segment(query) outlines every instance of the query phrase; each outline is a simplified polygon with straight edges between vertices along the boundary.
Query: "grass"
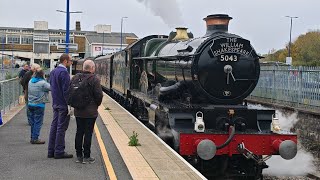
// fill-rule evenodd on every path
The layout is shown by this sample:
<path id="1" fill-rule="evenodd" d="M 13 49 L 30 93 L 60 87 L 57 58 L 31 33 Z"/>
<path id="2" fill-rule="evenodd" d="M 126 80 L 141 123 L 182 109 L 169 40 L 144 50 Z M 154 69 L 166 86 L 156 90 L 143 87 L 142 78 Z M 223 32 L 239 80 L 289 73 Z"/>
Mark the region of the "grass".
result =
<path id="1" fill-rule="evenodd" d="M 128 143 L 129 146 L 139 146 L 142 144 L 139 143 L 138 134 L 138 132 L 137 134 L 134 130 L 133 133 L 133 135 L 129 137 L 130 141 Z"/>

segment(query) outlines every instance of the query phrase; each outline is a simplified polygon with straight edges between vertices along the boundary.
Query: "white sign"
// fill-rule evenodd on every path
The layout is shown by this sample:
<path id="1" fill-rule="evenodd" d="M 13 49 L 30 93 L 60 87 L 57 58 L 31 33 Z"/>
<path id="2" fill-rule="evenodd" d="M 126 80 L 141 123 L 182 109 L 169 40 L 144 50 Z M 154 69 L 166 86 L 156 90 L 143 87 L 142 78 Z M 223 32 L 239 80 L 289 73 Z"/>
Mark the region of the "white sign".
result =
<path id="1" fill-rule="evenodd" d="M 291 65 L 292 65 L 292 57 L 286 57 L 286 64 Z"/>
<path id="2" fill-rule="evenodd" d="M 78 44 L 73 43 L 69 43 L 68 48 L 72 50 L 78 50 Z M 58 43 L 57 45 L 57 49 L 65 49 L 66 47 L 66 43 Z"/>
<path id="3" fill-rule="evenodd" d="M 92 56 L 102 55 L 100 54 L 104 53 L 102 54 L 108 54 L 120 51 L 120 46 L 107 46 L 107 45 L 103 47 L 101 46 L 92 46 Z M 123 45 L 124 48 L 127 45 Z"/>

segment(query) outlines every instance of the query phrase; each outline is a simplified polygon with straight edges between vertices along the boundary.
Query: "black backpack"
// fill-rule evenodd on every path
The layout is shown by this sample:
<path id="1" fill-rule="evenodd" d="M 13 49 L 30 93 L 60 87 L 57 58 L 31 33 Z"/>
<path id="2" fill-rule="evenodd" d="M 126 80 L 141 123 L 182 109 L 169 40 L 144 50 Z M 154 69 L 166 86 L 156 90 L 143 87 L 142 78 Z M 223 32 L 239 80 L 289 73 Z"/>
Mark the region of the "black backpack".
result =
<path id="1" fill-rule="evenodd" d="M 91 89 L 90 80 L 94 75 L 85 76 L 85 75 L 81 73 L 77 73 L 74 78 L 71 79 L 69 90 L 68 105 L 77 109 L 84 109 L 91 101 L 93 99 L 91 94 Z"/>

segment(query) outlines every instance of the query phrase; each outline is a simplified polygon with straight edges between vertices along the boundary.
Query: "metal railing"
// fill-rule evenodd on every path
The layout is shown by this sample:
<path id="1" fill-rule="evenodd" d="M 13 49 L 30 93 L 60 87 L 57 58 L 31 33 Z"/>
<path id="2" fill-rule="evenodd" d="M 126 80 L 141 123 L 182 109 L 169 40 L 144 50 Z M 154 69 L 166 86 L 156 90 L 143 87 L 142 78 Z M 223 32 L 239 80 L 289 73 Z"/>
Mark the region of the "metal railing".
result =
<path id="1" fill-rule="evenodd" d="M 274 103 L 294 108 L 305 109 L 315 111 L 320 110 L 320 67 L 303 67 L 281 66 L 262 66 L 259 81 L 255 89 L 248 98 L 256 100 L 259 99 L 265 102 Z"/>
<path id="2" fill-rule="evenodd" d="M 19 96 L 23 95 L 22 88 L 21 84 L 20 86 L 19 78 L 15 78 L 13 79 L 12 79 L 0 81 L 0 109 L 3 115 L 5 112 L 9 110 L 13 107 L 19 104 Z"/>

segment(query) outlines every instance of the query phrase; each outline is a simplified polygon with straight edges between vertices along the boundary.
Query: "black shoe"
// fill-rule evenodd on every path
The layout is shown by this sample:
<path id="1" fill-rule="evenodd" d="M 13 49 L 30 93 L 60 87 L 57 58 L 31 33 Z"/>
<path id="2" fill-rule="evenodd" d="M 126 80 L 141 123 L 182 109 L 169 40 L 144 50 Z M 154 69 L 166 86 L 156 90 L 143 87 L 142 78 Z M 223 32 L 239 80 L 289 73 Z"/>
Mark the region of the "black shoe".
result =
<path id="1" fill-rule="evenodd" d="M 64 154 L 60 155 L 55 155 L 54 158 L 57 159 L 62 159 L 69 158 L 73 158 L 73 155 L 71 154 L 69 154 L 65 152 Z"/>
<path id="2" fill-rule="evenodd" d="M 32 140 L 30 141 L 32 145 L 33 144 L 45 144 L 45 141 L 43 141 L 38 139 L 36 140 Z"/>
<path id="3" fill-rule="evenodd" d="M 48 153 L 47 158 L 54 158 L 54 155 L 53 154 L 49 154 Z"/>

